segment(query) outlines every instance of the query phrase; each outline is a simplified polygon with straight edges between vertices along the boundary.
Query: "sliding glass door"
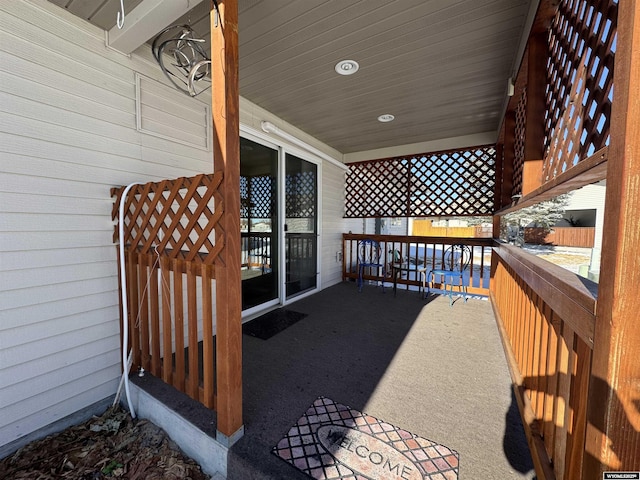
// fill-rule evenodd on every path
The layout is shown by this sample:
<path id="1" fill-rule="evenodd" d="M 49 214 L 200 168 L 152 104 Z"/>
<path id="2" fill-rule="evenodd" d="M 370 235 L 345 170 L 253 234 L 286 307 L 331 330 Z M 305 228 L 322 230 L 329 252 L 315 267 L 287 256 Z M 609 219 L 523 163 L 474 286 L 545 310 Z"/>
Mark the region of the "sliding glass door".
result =
<path id="1" fill-rule="evenodd" d="M 241 152 L 240 193 L 241 201 L 242 309 L 244 310 L 279 299 L 279 265 L 278 178 L 278 150 L 263 145 L 245 138 L 240 139 Z"/>
<path id="2" fill-rule="evenodd" d="M 240 162 L 241 242 L 242 309 L 250 313 L 282 303 L 295 296 L 316 288 L 318 283 L 318 165 L 274 147 L 250 139 L 240 137 L 241 155 Z"/>
<path id="3" fill-rule="evenodd" d="M 317 165 L 287 153 L 285 164 L 285 280 L 285 291 L 287 299 L 316 287 L 318 270 L 317 259 L 318 231 L 317 227 L 318 205 L 317 184 Z"/>

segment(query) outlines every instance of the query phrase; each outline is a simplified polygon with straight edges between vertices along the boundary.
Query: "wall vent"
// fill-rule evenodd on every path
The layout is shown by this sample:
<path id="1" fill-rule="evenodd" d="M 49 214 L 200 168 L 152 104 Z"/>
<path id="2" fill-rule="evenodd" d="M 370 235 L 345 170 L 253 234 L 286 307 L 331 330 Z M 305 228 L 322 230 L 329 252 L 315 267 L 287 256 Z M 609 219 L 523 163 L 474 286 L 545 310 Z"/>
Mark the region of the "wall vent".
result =
<path id="1" fill-rule="evenodd" d="M 137 131 L 204 150 L 211 150 L 211 115 L 210 106 L 199 100 L 187 96 L 174 89 L 159 82 L 136 73 L 136 113 Z"/>

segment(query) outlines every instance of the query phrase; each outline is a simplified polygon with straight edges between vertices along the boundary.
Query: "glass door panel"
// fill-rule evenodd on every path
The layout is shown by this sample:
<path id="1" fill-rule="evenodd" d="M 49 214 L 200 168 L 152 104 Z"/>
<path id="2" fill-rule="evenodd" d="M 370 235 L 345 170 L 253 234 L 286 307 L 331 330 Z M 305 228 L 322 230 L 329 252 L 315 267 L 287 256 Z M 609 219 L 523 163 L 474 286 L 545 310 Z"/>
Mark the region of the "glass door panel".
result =
<path id="1" fill-rule="evenodd" d="M 285 169 L 285 287 L 287 298 L 317 287 L 317 165 L 290 154 L 286 154 Z"/>
<path id="2" fill-rule="evenodd" d="M 242 309 L 244 310 L 279 298 L 278 285 L 279 281 L 278 268 L 278 210 L 277 206 L 278 190 L 278 151 L 242 137 L 240 143 L 241 150 L 240 155 L 241 239 Z"/>

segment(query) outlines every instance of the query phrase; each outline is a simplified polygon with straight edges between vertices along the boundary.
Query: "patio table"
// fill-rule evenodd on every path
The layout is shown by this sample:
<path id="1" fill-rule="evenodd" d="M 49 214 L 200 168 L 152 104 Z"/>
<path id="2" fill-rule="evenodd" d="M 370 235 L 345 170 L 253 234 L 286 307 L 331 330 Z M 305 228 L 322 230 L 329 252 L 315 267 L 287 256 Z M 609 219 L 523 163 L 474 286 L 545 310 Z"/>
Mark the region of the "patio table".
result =
<path id="1" fill-rule="evenodd" d="M 397 290 L 397 282 L 398 278 L 403 272 L 407 272 L 414 271 L 418 272 L 421 270 L 416 265 L 408 262 L 397 262 L 391 264 L 391 274 L 393 281 L 393 291 L 395 297 Z"/>

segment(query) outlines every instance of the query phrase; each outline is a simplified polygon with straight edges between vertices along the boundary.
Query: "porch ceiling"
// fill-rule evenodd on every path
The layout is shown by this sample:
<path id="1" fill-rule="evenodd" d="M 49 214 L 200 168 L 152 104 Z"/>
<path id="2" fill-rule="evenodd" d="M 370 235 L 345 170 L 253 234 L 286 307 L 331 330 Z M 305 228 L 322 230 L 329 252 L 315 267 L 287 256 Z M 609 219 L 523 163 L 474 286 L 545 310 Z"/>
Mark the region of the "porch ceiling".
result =
<path id="1" fill-rule="evenodd" d="M 349 153 L 487 132 L 497 132 L 506 103 L 507 79 L 515 75 L 528 29 L 527 24 L 537 5 L 538 0 L 332 0 L 239 0 L 240 92 L 242 96 L 343 153 Z M 49 0 L 100 27 L 108 30 L 114 27 L 120 0 Z M 208 38 L 210 1 L 202 1 L 175 23 L 190 23 L 201 36 Z M 337 75 L 333 67 L 342 59 L 357 60 L 361 70 L 350 76 Z M 124 2 L 128 14 L 153 0 L 129 0 Z M 396 116 L 392 123 L 379 123 L 376 117 L 388 113 Z"/>

